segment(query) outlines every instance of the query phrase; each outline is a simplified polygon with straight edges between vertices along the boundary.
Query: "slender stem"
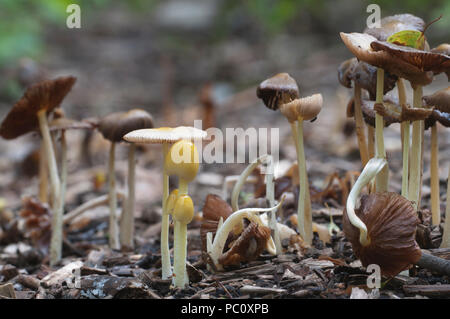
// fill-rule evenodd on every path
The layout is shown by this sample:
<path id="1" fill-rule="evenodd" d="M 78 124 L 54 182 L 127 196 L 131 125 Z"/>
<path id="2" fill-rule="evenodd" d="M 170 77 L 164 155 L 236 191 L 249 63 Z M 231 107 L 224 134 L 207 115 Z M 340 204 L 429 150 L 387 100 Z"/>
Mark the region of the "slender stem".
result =
<path id="1" fill-rule="evenodd" d="M 129 145 L 128 164 L 128 194 L 125 208 L 122 215 L 120 226 L 120 241 L 121 247 L 125 247 L 128 249 L 134 249 L 134 244 L 133 240 L 134 236 L 134 219 L 135 197 L 135 155 L 136 145 L 132 143 Z"/>
<path id="2" fill-rule="evenodd" d="M 188 194 L 188 182 L 185 180 L 180 178 L 179 181 L 179 188 L 178 188 L 180 196 Z"/>
<path id="3" fill-rule="evenodd" d="M 422 138 L 422 128 L 421 121 L 414 121 L 412 124 L 412 143 L 410 165 L 409 183 L 408 190 L 408 199 L 413 202 L 414 207 L 417 209 L 420 207 L 419 199 L 420 195 L 420 189 L 421 187 L 420 182 L 421 178 Z M 421 107 L 422 91 L 422 87 L 417 85 L 414 89 L 414 94 L 413 103 L 414 107 Z"/>
<path id="4" fill-rule="evenodd" d="M 67 164 L 68 166 L 67 159 L 67 143 L 65 134 L 65 130 L 61 130 L 61 195 L 60 195 L 64 206 L 67 183 L 67 179 L 68 171 Z"/>
<path id="5" fill-rule="evenodd" d="M 162 212 L 161 237 L 161 252 L 162 274 L 162 279 L 169 279 L 172 275 L 172 274 L 169 245 L 169 215 L 166 210 L 166 201 L 169 195 L 169 177 L 165 169 L 163 167 L 163 189 Z M 164 164 L 169 148 L 169 144 L 164 142 L 163 147 L 163 162 Z"/>
<path id="6" fill-rule="evenodd" d="M 274 173 L 273 159 L 269 155 L 268 160 L 269 162 L 266 168 L 268 170 L 265 172 L 266 186 L 266 197 L 270 204 L 270 206 L 275 206 L 275 192 Z M 272 232 L 272 236 L 274 239 L 276 250 L 277 255 L 282 253 L 282 247 L 280 238 L 279 233 L 277 219 L 277 210 L 274 210 L 268 213 L 270 216 L 268 224 Z"/>
<path id="7" fill-rule="evenodd" d="M 186 269 L 187 241 L 187 225 L 177 221 L 175 221 L 174 234 L 175 241 L 174 244 L 174 269 L 173 284 L 177 287 L 183 288 L 188 282 L 187 274 Z"/>
<path id="8" fill-rule="evenodd" d="M 369 159 L 369 153 L 364 131 L 364 124 L 362 111 L 361 106 L 361 87 L 355 83 L 354 86 L 354 97 L 355 105 L 354 114 L 356 127 L 356 131 L 358 143 L 360 154 L 362 165 L 364 167 Z"/>
<path id="9" fill-rule="evenodd" d="M 117 205 L 117 201 L 115 187 L 115 143 L 112 141 L 110 149 L 108 170 L 109 182 L 109 205 L 110 209 L 109 230 L 109 244 L 112 249 L 120 249 L 120 245 L 119 240 L 118 233 L 117 212 L 116 214 Z"/>
<path id="10" fill-rule="evenodd" d="M 51 183 L 53 200 L 52 207 L 53 212 L 52 223 L 52 233 L 50 247 L 50 264 L 53 265 L 57 264 L 61 260 L 62 254 L 62 227 L 63 229 L 62 221 L 63 209 L 61 197 L 60 195 L 61 187 L 56 160 L 47 120 L 45 110 L 41 110 L 38 114 L 39 125 L 43 139 L 46 155 Z"/>
<path id="11" fill-rule="evenodd" d="M 368 136 L 368 144 L 367 142 L 368 148 L 368 152 L 369 158 L 374 158 L 375 154 L 375 128 L 369 125 L 367 126 Z"/>
<path id="12" fill-rule="evenodd" d="M 386 159 L 386 153 L 384 143 L 383 128 L 384 130 L 384 120 L 382 116 L 377 113 L 376 115 L 375 122 L 376 146 L 376 157 Z M 376 191 L 379 192 L 387 191 L 388 187 L 388 183 L 389 173 L 388 165 L 386 165 L 380 173 L 376 177 Z M 377 68 L 377 84 L 376 99 L 376 103 L 383 103 L 384 81 L 384 70 L 380 68 Z"/>
<path id="13" fill-rule="evenodd" d="M 446 206 L 445 219 L 442 238 L 441 248 L 450 248 L 450 164 L 448 168 L 447 190 L 447 197 Z"/>
<path id="14" fill-rule="evenodd" d="M 298 151 L 297 155 L 299 172 L 300 189 L 299 193 L 298 204 L 298 229 L 302 237 L 306 244 L 311 245 L 313 236 L 312 228 L 312 224 L 311 203 L 307 196 L 308 182 L 307 177 L 306 164 L 306 160 L 304 151 L 303 138 L 303 121 L 301 117 L 299 117 L 297 123 L 297 135 Z"/>
<path id="15" fill-rule="evenodd" d="M 42 142 L 40 147 L 39 166 L 39 200 L 43 203 L 47 203 L 48 201 L 48 171 L 45 146 L 43 142 Z"/>
<path id="16" fill-rule="evenodd" d="M 401 124 L 402 153 L 402 186 L 401 195 L 407 198 L 408 192 L 409 163 L 410 138 L 410 121 L 403 121 Z M 397 82 L 398 95 L 399 97 L 399 102 L 402 107 L 406 107 L 406 91 L 403 79 L 399 78 Z"/>
<path id="17" fill-rule="evenodd" d="M 434 124 L 431 128 L 431 182 L 430 180 L 431 186 L 431 201 L 432 223 L 434 225 L 439 225 L 441 220 L 440 211 L 440 203 L 439 177 L 439 160 L 438 139 L 437 124 Z"/>

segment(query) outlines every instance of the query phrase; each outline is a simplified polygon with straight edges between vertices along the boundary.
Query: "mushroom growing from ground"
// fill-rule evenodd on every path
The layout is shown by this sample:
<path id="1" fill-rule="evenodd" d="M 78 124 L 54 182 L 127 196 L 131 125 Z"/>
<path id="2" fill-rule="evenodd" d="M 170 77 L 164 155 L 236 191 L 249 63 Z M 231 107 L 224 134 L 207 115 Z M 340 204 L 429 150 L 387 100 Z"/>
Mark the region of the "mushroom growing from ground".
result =
<path id="1" fill-rule="evenodd" d="M 135 145 L 131 144 L 129 150 L 129 156 L 128 189 L 129 193 L 126 202 L 126 207 L 123 209 L 121 227 L 122 233 L 119 241 L 119 228 L 116 210 L 117 206 L 117 202 L 115 182 L 115 147 L 117 142 L 122 142 L 124 135 L 135 130 L 153 127 L 153 117 L 147 112 L 140 109 L 133 109 L 126 112 L 120 112 L 112 113 L 100 120 L 98 128 L 102 135 L 111 142 L 108 167 L 109 189 L 110 223 L 109 221 L 109 244 L 112 249 L 120 249 L 122 243 L 123 247 L 133 248 L 134 220 L 134 198 L 135 152 Z"/>
<path id="2" fill-rule="evenodd" d="M 206 131 L 201 130 L 193 127 L 182 127 L 173 128 L 165 127 L 150 129 L 144 129 L 133 131 L 125 135 L 124 139 L 129 142 L 135 143 L 156 144 L 162 144 L 163 148 L 163 163 L 165 163 L 168 151 L 171 144 L 183 139 L 197 141 L 205 139 L 207 135 Z M 163 171 L 163 185 L 162 208 L 161 237 L 161 252 L 162 274 L 162 279 L 169 279 L 172 275 L 169 247 L 169 215 L 166 209 L 166 202 L 169 195 L 169 177 L 164 166 Z"/>
<path id="3" fill-rule="evenodd" d="M 431 127 L 431 178 L 430 182 L 431 186 L 431 201 L 432 223 L 434 225 L 439 225 L 441 220 L 439 199 L 440 195 L 439 188 L 439 155 L 438 140 L 437 123 L 435 122 Z M 424 96 L 423 100 L 427 106 L 434 107 L 440 111 L 447 113 L 450 113 L 450 86 L 433 94 L 428 96 Z"/>
<path id="4" fill-rule="evenodd" d="M 303 142 L 303 121 L 315 119 L 321 110 L 323 103 L 323 99 L 321 94 L 316 94 L 314 95 L 303 98 L 296 99 L 280 106 L 280 110 L 290 123 L 297 123 L 296 131 L 297 135 L 295 139 L 297 146 L 296 146 L 298 166 L 300 186 L 299 190 L 298 207 L 298 229 L 306 244 L 311 245 L 313 237 L 312 220 L 311 202 L 309 194 L 309 186 L 306 167 L 306 161 Z"/>
<path id="5" fill-rule="evenodd" d="M 52 206 L 53 217 L 52 218 L 52 234 L 50 252 L 50 264 L 54 265 L 61 260 L 62 252 L 62 229 L 63 201 L 61 197 L 61 185 L 54 151 L 48 125 L 47 117 L 55 108 L 59 106 L 76 81 L 76 77 L 68 76 L 40 82 L 29 87 L 23 96 L 13 107 L 7 115 L 0 128 L 0 135 L 6 139 L 12 139 L 39 128 L 42 136 L 47 160 L 52 190 L 53 201 Z"/>

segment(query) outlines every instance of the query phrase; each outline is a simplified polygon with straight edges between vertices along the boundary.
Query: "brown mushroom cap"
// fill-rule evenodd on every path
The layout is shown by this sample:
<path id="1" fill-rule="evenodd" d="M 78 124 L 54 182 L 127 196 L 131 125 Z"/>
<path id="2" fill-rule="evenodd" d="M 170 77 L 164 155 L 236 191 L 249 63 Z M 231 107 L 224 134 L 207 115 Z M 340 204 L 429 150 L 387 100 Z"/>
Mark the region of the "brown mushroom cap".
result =
<path id="1" fill-rule="evenodd" d="M 142 129 L 149 128 L 153 128 L 153 117 L 149 113 L 144 110 L 140 109 L 133 109 L 126 112 L 120 112 L 112 113 L 100 120 L 98 128 L 105 138 L 113 142 L 119 142 L 123 141 L 123 136 L 132 131 Z"/>
<path id="2" fill-rule="evenodd" d="M 410 30 L 422 32 L 425 27 L 425 22 L 420 18 L 410 14 L 400 14 L 396 15 L 390 16 L 384 18 L 380 20 L 381 28 L 365 28 L 364 32 L 376 38 L 381 41 L 386 41 L 388 37 L 398 32 L 403 31 Z"/>
<path id="3" fill-rule="evenodd" d="M 398 105 L 398 101 L 394 98 L 387 96 L 383 96 L 383 104 L 387 105 L 387 109 L 391 111 L 384 113 L 383 115 L 385 128 L 394 123 L 400 122 L 399 118 L 401 111 L 401 106 Z M 375 127 L 375 119 L 377 111 L 375 107 L 376 102 L 363 98 L 361 101 L 361 107 L 363 115 L 364 120 L 366 124 Z M 352 98 L 349 102 L 347 106 L 347 117 L 352 117 L 354 114 L 354 99 Z"/>
<path id="4" fill-rule="evenodd" d="M 424 120 L 428 118 L 432 113 L 433 109 L 426 108 L 422 108 L 414 107 L 416 108 L 411 108 L 406 105 L 399 106 L 398 104 L 390 103 L 374 103 L 374 110 L 379 114 L 386 118 L 386 117 L 395 119 L 395 122 L 411 121 L 411 122 L 420 120 Z"/>
<path id="5" fill-rule="evenodd" d="M 411 47 L 403 46 L 391 43 L 378 41 L 371 42 L 372 49 L 378 52 L 383 51 L 388 53 L 391 55 L 424 72 L 432 71 L 435 74 L 445 72 L 450 80 L 449 74 L 450 70 L 450 56 L 444 54 L 416 49 Z"/>
<path id="6" fill-rule="evenodd" d="M 346 87 L 347 88 L 352 88 L 353 73 L 355 68 L 359 61 L 355 58 L 351 58 L 347 60 L 346 60 L 339 65 L 338 70 L 338 79 L 342 86 Z"/>
<path id="7" fill-rule="evenodd" d="M 440 123 L 444 126 L 446 127 L 450 127 L 450 113 L 442 112 L 438 110 L 434 109 L 431 114 L 425 121 L 425 129 L 427 129 L 432 126 L 436 123 L 436 121 Z"/>
<path id="8" fill-rule="evenodd" d="M 433 72 L 426 72 L 431 70 L 422 69 L 408 59 L 405 60 L 398 55 L 394 55 L 384 50 L 381 50 L 381 46 L 376 44 L 381 42 L 374 37 L 368 34 L 358 33 L 341 33 L 340 34 L 343 41 L 347 47 L 358 59 L 376 67 L 382 68 L 387 72 L 394 74 L 409 81 L 415 85 L 426 85 L 432 82 L 433 76 Z M 397 46 L 400 48 L 406 48 L 404 47 Z"/>
<path id="9" fill-rule="evenodd" d="M 441 111 L 446 113 L 450 113 L 450 86 L 445 89 L 438 91 L 431 95 L 425 96 L 424 95 L 423 100 L 427 106 L 435 107 L 437 109 Z"/>
<path id="10" fill-rule="evenodd" d="M 364 267 L 372 264 L 376 264 L 380 266 L 382 274 L 393 277 L 402 271 L 408 269 L 411 265 L 416 263 L 421 257 L 421 251 L 415 240 L 416 229 L 419 222 L 416 212 L 410 201 L 396 193 L 386 192 L 362 196 L 360 208 L 356 210 L 356 214 L 367 226 L 370 244 L 364 247 L 360 243 L 359 239 L 360 231 L 350 223 L 346 210 L 344 210 L 343 221 L 343 229 L 346 237 L 351 243 L 355 254 L 361 261 Z"/>
<path id="11" fill-rule="evenodd" d="M 277 110 L 280 106 L 293 100 L 299 97 L 299 89 L 296 81 L 287 73 L 279 73 L 272 77 L 267 79 L 259 84 L 257 88 L 257 97 L 263 100 L 266 107 L 273 110 Z"/>
<path id="12" fill-rule="evenodd" d="M 314 94 L 314 95 L 302 98 L 298 98 L 288 103 L 284 104 L 280 106 L 280 110 L 285 117 L 291 122 L 295 122 L 300 116 L 304 120 L 311 120 L 317 117 L 320 112 L 322 108 L 323 103 L 323 99 L 321 94 Z"/>
<path id="13" fill-rule="evenodd" d="M 15 104 L 1 124 L 0 131 L 0 136 L 6 139 L 13 139 L 29 132 L 39 129 L 39 122 L 36 114 L 41 110 L 45 110 L 49 113 L 59 106 L 76 81 L 76 78 L 72 76 L 67 77 L 60 77 L 53 80 L 48 80 L 37 83 L 29 87 L 19 101 Z"/>

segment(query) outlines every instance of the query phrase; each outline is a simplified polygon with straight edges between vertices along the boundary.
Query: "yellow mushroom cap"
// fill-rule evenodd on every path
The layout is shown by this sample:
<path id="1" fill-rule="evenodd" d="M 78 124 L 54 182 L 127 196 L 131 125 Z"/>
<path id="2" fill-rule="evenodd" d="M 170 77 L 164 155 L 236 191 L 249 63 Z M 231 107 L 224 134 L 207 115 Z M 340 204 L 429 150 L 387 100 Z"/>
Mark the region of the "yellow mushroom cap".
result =
<path id="1" fill-rule="evenodd" d="M 193 127 L 183 126 L 174 128 L 168 127 L 164 127 L 149 129 L 141 129 L 133 131 L 127 134 L 123 137 L 126 141 L 134 143 L 161 144 L 166 143 L 173 143 L 183 139 L 188 140 L 202 140 L 206 138 L 208 132 Z"/>
<path id="2" fill-rule="evenodd" d="M 194 215 L 194 207 L 192 199 L 187 195 L 181 195 L 176 201 L 174 209 L 172 215 L 175 221 L 185 224 L 189 224 L 192 220 Z"/>
<path id="3" fill-rule="evenodd" d="M 176 201 L 179 195 L 179 191 L 178 189 L 174 189 L 170 194 L 167 199 L 166 202 L 166 210 L 168 214 L 172 214 L 173 210 L 175 206 Z"/>
<path id="4" fill-rule="evenodd" d="M 199 167 L 199 155 L 194 143 L 186 140 L 181 140 L 173 144 L 168 153 L 165 160 L 164 167 L 168 175 L 175 175 L 187 182 L 194 180 L 197 174 Z"/>

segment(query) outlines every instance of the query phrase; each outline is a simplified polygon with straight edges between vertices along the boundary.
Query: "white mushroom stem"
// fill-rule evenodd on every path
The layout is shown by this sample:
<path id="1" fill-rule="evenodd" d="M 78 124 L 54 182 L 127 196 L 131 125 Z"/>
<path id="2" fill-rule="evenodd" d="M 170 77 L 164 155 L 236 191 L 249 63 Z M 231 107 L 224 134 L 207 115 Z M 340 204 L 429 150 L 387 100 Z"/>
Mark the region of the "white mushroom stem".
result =
<path id="1" fill-rule="evenodd" d="M 351 191 L 348 197 L 346 205 L 346 210 L 349 220 L 353 226 L 357 227 L 360 231 L 360 243 L 364 246 L 370 245 L 370 239 L 367 235 L 367 228 L 365 224 L 356 216 L 355 209 L 356 203 L 359 196 L 363 188 L 384 168 L 387 163 L 386 159 L 380 158 L 372 158 L 367 164 L 358 178 Z"/>
<path id="2" fill-rule="evenodd" d="M 297 153 L 299 176 L 300 186 L 298 202 L 298 230 L 301 236 L 307 245 L 311 245 L 313 237 L 311 203 L 310 199 L 308 195 L 309 189 L 306 166 L 306 161 L 303 142 L 303 119 L 299 116 L 297 123 Z"/>
<path id="3" fill-rule="evenodd" d="M 273 160 L 272 156 L 268 156 L 266 162 L 267 164 L 265 173 L 266 193 L 266 198 L 269 202 L 270 206 L 276 206 L 275 199 L 275 192 L 274 173 L 274 169 Z M 282 247 L 280 238 L 279 233 L 277 219 L 277 210 L 272 210 L 274 211 L 269 212 L 270 218 L 269 223 L 269 228 L 271 229 L 272 235 L 274 239 L 276 250 L 277 255 L 282 253 Z"/>
<path id="4" fill-rule="evenodd" d="M 67 159 L 67 143 L 65 134 L 65 130 L 61 130 L 61 194 L 60 196 L 64 206 L 67 183 L 67 179 L 68 171 L 67 164 L 68 166 Z"/>
<path id="5" fill-rule="evenodd" d="M 440 208 L 440 204 L 439 173 L 439 156 L 438 141 L 437 122 L 431 128 L 431 177 L 430 181 L 431 187 L 431 201 L 432 223 L 434 225 L 439 225 L 441 220 Z"/>
<path id="6" fill-rule="evenodd" d="M 448 174 L 447 185 L 447 195 L 446 208 L 445 219 L 442 238 L 441 248 L 450 248 L 450 166 L 449 164 L 448 170 L 449 170 Z"/>
<path id="7" fill-rule="evenodd" d="M 409 165 L 409 161 L 410 139 L 410 121 L 402 121 L 401 124 L 402 148 L 402 184 L 401 195 L 407 198 L 408 194 L 408 187 Z M 403 79 L 399 78 L 397 82 L 398 94 L 399 98 L 399 102 L 402 107 L 406 105 L 406 92 Z"/>
<path id="8" fill-rule="evenodd" d="M 134 249 L 134 244 L 133 240 L 134 236 L 134 219 L 135 197 L 135 157 L 136 145 L 132 143 L 129 145 L 128 160 L 128 194 L 124 211 L 122 215 L 120 226 L 120 241 L 121 247 L 126 247 L 129 249 Z"/>
<path id="9" fill-rule="evenodd" d="M 39 166 L 39 200 L 43 203 L 47 203 L 48 201 L 48 168 L 46 156 L 46 151 L 45 147 L 44 142 L 42 142 L 40 147 Z"/>
<path id="10" fill-rule="evenodd" d="M 161 234 L 161 252 L 162 274 L 162 279 L 166 280 L 172 277 L 172 270 L 170 257 L 169 242 L 169 215 L 166 208 L 166 202 L 169 195 L 169 177 L 164 167 L 163 169 L 163 190 L 162 211 Z M 169 143 L 163 143 L 163 162 L 164 164 L 169 148 Z"/>
<path id="11" fill-rule="evenodd" d="M 187 276 L 186 269 L 187 243 L 187 224 L 175 220 L 174 225 L 174 238 L 176 239 L 174 243 L 174 271 L 173 282 L 176 287 L 183 287 L 187 284 L 189 280 Z"/>
<path id="12" fill-rule="evenodd" d="M 364 123 L 362 111 L 361 106 L 361 87 L 355 83 L 354 86 L 354 102 L 355 100 L 354 107 L 355 105 L 354 112 L 354 116 L 355 120 L 356 132 L 362 165 L 365 166 L 369 159 L 368 150 L 364 130 Z"/>
<path id="13" fill-rule="evenodd" d="M 262 155 L 251 163 L 247 167 L 240 175 L 238 180 L 233 189 L 232 193 L 231 202 L 233 211 L 235 211 L 239 210 L 238 199 L 239 201 L 239 195 L 242 188 L 246 180 L 257 166 L 265 161 L 268 155 Z"/>
<path id="14" fill-rule="evenodd" d="M 375 123 L 376 145 L 376 157 L 386 159 L 386 155 L 384 143 L 384 138 L 383 134 L 384 126 L 384 120 L 382 116 L 376 113 Z M 389 172 L 387 164 L 376 178 L 376 191 L 379 192 L 388 191 L 388 186 Z M 384 81 L 384 70 L 380 68 L 377 68 L 377 82 L 376 99 L 376 103 L 383 103 Z"/>
<path id="15" fill-rule="evenodd" d="M 412 124 L 412 143 L 410 165 L 409 178 L 408 195 L 408 199 L 413 202 L 414 209 L 419 209 L 420 205 L 421 177 L 421 170 L 422 148 L 422 139 L 423 121 L 414 121 Z M 414 89 L 413 106 L 417 108 L 421 107 L 422 103 L 422 87 L 417 85 Z"/>
<path id="16" fill-rule="evenodd" d="M 62 230 L 63 226 L 62 221 L 63 209 L 61 197 L 60 195 L 61 187 L 55 155 L 46 117 L 46 110 L 40 110 L 38 114 L 39 125 L 43 139 L 49 171 L 53 197 L 52 210 L 53 210 L 52 225 L 52 233 L 50 247 L 50 264 L 53 266 L 61 260 L 62 254 Z"/>
<path id="17" fill-rule="evenodd" d="M 272 211 L 280 207 L 284 199 L 284 197 L 276 206 L 269 208 L 245 208 L 232 213 L 225 221 L 222 226 L 218 228 L 213 243 L 212 240 L 212 234 L 208 232 L 207 239 L 207 251 L 217 269 L 222 271 L 223 267 L 219 263 L 219 259 L 223 252 L 228 235 L 235 227 L 241 224 L 244 218 L 259 225 L 265 225 L 257 214 L 258 213 Z M 276 247 L 271 236 L 266 249 L 272 254 L 276 255 Z"/>
<path id="18" fill-rule="evenodd" d="M 112 142 L 110 149 L 108 169 L 109 187 L 109 206 L 110 210 L 109 227 L 109 244 L 112 249 L 120 249 L 120 246 L 118 233 L 118 229 L 117 212 L 116 214 L 117 206 L 117 201 L 115 187 L 115 144 L 117 143 Z"/>

